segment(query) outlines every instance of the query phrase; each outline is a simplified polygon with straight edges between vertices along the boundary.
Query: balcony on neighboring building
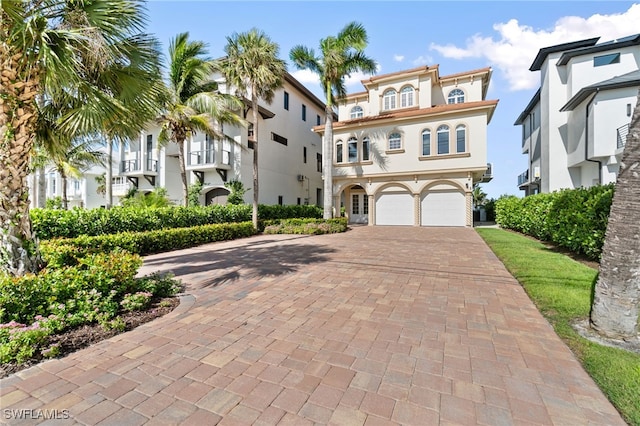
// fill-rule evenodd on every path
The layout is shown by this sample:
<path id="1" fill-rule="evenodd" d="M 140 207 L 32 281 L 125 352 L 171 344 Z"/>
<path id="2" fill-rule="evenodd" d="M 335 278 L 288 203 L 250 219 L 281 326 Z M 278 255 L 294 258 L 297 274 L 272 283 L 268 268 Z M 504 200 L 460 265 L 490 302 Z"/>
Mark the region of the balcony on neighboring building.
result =
<path id="1" fill-rule="evenodd" d="M 121 197 L 127 194 L 131 187 L 131 183 L 124 176 L 112 177 L 112 195 L 117 197 Z"/>
<path id="2" fill-rule="evenodd" d="M 490 182 L 493 178 L 492 168 L 492 163 L 487 163 L 487 168 L 482 177 L 480 181 L 480 182 L 485 183 Z"/>
<path id="3" fill-rule="evenodd" d="M 204 182 L 204 172 L 215 171 L 226 181 L 227 171 L 231 169 L 231 163 L 232 155 L 230 142 L 226 141 L 209 141 L 208 138 L 204 142 L 200 141 L 194 141 L 187 144 L 188 151 L 186 155 L 186 169 L 194 173 L 200 182 Z"/>
<path id="4" fill-rule="evenodd" d="M 620 127 L 616 129 L 617 137 L 617 144 L 616 148 L 621 152 L 626 144 L 627 136 L 629 132 L 629 124 L 627 124 Z"/>
<path id="5" fill-rule="evenodd" d="M 122 160 L 120 164 L 120 173 L 124 176 L 137 188 L 138 186 L 138 177 L 144 177 L 153 186 L 155 186 L 155 181 L 158 174 L 158 160 L 147 158 L 143 161 L 135 159 Z"/>
<path id="6" fill-rule="evenodd" d="M 529 170 L 524 171 L 526 172 L 521 173 L 518 177 L 518 187 L 521 187 L 529 183 Z"/>

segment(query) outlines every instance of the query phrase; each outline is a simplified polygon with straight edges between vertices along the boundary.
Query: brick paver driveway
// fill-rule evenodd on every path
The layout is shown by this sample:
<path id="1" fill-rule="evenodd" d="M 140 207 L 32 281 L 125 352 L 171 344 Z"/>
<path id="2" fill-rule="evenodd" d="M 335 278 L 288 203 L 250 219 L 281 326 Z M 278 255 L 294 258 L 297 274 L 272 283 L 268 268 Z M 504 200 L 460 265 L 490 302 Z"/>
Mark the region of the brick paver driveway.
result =
<path id="1" fill-rule="evenodd" d="M 173 269 L 188 285 L 182 305 L 170 315 L 59 360 L 52 360 L 2 380 L 2 420 L 11 423 L 16 419 L 7 408 L 34 409 L 30 415 L 53 413 L 69 419 L 55 423 L 115 425 L 158 424 L 333 424 L 340 425 L 373 424 L 431 425 L 436 424 L 530 424 L 603 425 L 624 424 L 620 417 L 536 309 L 520 287 L 472 229 L 393 227 L 358 227 L 344 234 L 323 236 L 262 236 L 147 257 L 144 272 Z"/>

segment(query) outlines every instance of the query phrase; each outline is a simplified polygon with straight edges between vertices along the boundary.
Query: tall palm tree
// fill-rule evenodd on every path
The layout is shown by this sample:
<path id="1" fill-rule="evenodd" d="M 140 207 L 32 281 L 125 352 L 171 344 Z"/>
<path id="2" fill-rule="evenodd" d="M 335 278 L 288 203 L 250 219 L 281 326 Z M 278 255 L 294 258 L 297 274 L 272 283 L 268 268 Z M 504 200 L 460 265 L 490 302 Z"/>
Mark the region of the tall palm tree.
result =
<path id="1" fill-rule="evenodd" d="M 0 60 L 2 66 L 0 96 L 3 100 L 0 110 L 0 196 L 0 270 L 15 275 L 38 271 L 42 265 L 30 221 L 27 177 L 30 171 L 30 158 L 33 151 L 38 99 L 56 99 L 72 94 L 80 100 L 91 101 L 92 109 L 73 109 L 60 121 L 68 133 L 78 134 L 101 128 L 99 124 L 103 115 L 117 112 L 120 108 L 83 77 L 91 69 L 81 57 L 91 52 L 94 59 L 91 66 L 118 56 L 121 52 L 100 40 L 115 40 L 141 30 L 146 20 L 142 3 L 136 0 L 99 0 L 70 2 L 65 0 L 34 0 L 14 1 L 0 0 Z"/>
<path id="2" fill-rule="evenodd" d="M 162 126 L 158 141 L 165 143 L 170 141 L 176 143 L 178 147 L 182 186 L 183 204 L 188 206 L 188 184 L 185 163 L 184 147 L 185 141 L 197 132 L 202 132 L 218 140 L 227 138 L 219 129 L 221 124 L 244 124 L 235 111 L 240 110 L 242 103 L 237 97 L 217 92 L 217 84 L 211 80 L 216 64 L 209 58 L 206 44 L 200 41 L 190 41 L 188 33 L 181 33 L 171 40 L 169 48 L 169 72 L 164 113 L 159 116 L 157 122 Z"/>
<path id="3" fill-rule="evenodd" d="M 365 55 L 364 50 L 368 43 L 366 31 L 362 25 L 352 21 L 342 29 L 336 37 L 330 36 L 320 40 L 320 55 L 316 56 L 315 50 L 299 45 L 293 47 L 290 53 L 290 58 L 298 69 L 308 69 L 317 74 L 326 97 L 325 120 L 325 129 L 323 141 L 323 172 L 324 180 L 323 217 L 327 219 L 333 217 L 333 185 L 332 178 L 333 156 L 333 123 L 334 105 L 346 95 L 345 78 L 352 73 L 359 71 L 372 74 L 376 71 L 376 62 Z"/>
<path id="4" fill-rule="evenodd" d="M 595 287 L 592 308 L 590 317 L 592 326 L 597 332 L 606 337 L 626 340 L 639 338 L 640 328 L 640 175 L 640 103 L 640 89 L 630 125 L 630 129 L 624 149 L 607 226 L 600 264 L 598 281 Z"/>
<path id="5" fill-rule="evenodd" d="M 235 88 L 240 96 L 249 96 L 251 102 L 253 133 L 253 197 L 252 220 L 254 228 L 258 228 L 258 211 L 259 189 L 258 163 L 259 155 L 259 110 L 258 99 L 262 99 L 270 104 L 273 99 L 276 90 L 282 86 L 286 68 L 286 62 L 278 58 L 280 47 L 261 31 L 254 28 L 247 32 L 239 34 L 235 33 L 227 39 L 227 44 L 225 48 L 226 57 L 222 64 L 223 72 L 228 83 Z"/>

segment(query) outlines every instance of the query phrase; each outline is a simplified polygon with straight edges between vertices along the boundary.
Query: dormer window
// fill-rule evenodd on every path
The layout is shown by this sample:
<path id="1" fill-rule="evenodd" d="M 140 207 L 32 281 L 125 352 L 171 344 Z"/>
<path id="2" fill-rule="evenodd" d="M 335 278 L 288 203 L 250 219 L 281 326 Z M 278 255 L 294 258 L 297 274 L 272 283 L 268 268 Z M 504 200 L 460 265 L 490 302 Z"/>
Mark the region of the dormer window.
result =
<path id="1" fill-rule="evenodd" d="M 455 89 L 451 91 L 450 90 L 448 97 L 448 104 L 464 103 L 465 99 L 465 97 L 464 92 L 460 89 Z"/>
<path id="2" fill-rule="evenodd" d="M 414 102 L 414 91 L 413 87 L 409 86 L 405 86 L 400 92 L 400 106 L 401 108 L 413 106 Z"/>
<path id="3" fill-rule="evenodd" d="M 364 114 L 363 109 L 363 108 L 359 106 L 355 106 L 351 109 L 350 114 L 350 119 L 355 119 L 362 118 Z"/>
<path id="4" fill-rule="evenodd" d="M 394 89 L 390 89 L 386 91 L 385 91 L 383 95 L 383 109 L 386 110 L 395 109 L 396 107 L 396 101 L 397 93 Z"/>

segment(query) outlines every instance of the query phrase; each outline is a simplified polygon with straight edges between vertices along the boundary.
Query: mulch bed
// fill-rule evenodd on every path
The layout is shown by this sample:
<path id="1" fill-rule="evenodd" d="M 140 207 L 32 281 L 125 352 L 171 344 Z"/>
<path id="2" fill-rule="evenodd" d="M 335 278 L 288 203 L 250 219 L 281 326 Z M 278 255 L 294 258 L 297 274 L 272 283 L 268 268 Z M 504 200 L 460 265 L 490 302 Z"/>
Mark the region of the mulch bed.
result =
<path id="1" fill-rule="evenodd" d="M 98 324 L 84 325 L 50 337 L 49 344 L 59 344 L 60 348 L 60 354 L 57 358 L 63 357 L 81 349 L 124 332 L 129 331 L 140 325 L 167 314 L 175 309 L 179 303 L 179 297 L 172 297 L 159 300 L 153 303 L 147 310 L 131 312 L 119 315 L 125 322 L 126 326 L 124 331 L 112 330 L 107 330 Z M 40 356 L 24 363 L 10 363 L 0 365 L 0 378 L 3 378 L 29 367 L 37 364 L 47 359 Z"/>

